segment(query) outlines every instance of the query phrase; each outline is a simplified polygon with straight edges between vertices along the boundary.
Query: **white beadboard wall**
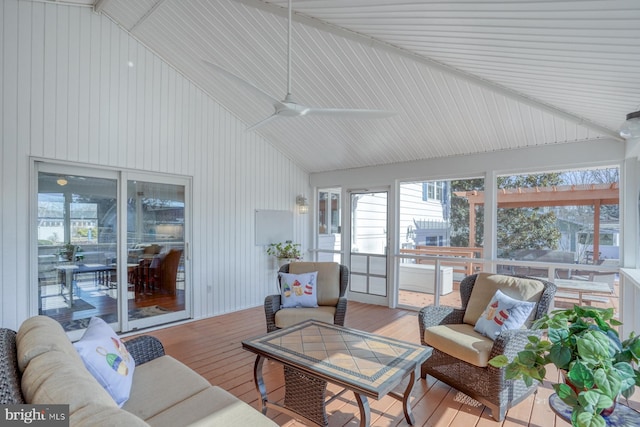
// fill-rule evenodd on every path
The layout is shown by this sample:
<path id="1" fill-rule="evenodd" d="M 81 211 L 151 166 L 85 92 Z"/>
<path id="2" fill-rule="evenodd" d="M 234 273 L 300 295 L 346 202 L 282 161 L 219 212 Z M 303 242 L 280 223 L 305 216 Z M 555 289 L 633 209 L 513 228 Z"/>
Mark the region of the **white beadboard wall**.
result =
<path id="1" fill-rule="evenodd" d="M 294 236 L 306 249 L 310 241 L 309 215 L 301 216 L 295 210 L 295 195 L 310 195 L 309 175 L 257 134 L 244 132 L 245 125 L 176 70 L 108 19 L 85 7 L 15 0 L 1 0 L 0 5 L 0 84 L 2 149 L 1 154 L 0 245 L 0 326 L 14 328 L 33 313 L 29 311 L 30 245 L 32 226 L 29 222 L 30 196 L 30 156 L 99 167 L 148 171 L 190 176 L 193 182 L 192 249 L 193 316 L 197 318 L 221 314 L 263 304 L 264 296 L 275 291 L 275 271 L 263 248 L 254 245 L 254 210 L 259 209 L 294 210 Z"/>

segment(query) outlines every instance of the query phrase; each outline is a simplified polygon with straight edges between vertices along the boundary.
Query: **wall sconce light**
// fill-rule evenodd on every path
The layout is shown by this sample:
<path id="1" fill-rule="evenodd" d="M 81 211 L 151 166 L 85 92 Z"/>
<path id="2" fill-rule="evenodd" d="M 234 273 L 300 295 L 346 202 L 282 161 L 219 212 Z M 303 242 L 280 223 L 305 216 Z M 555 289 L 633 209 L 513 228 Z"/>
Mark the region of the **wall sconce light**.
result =
<path id="1" fill-rule="evenodd" d="M 61 176 L 61 177 L 58 178 L 56 182 L 57 182 L 58 185 L 63 186 L 64 186 L 68 184 L 68 182 L 66 178 Z"/>
<path id="2" fill-rule="evenodd" d="M 625 122 L 621 126 L 619 132 L 621 137 L 627 139 L 631 139 L 640 138 L 640 111 L 638 111 L 627 114 Z"/>
<path id="3" fill-rule="evenodd" d="M 298 207 L 298 212 L 301 214 L 307 214 L 309 210 L 309 205 L 307 199 L 307 198 L 302 195 L 298 195 L 296 198 L 296 204 Z"/>

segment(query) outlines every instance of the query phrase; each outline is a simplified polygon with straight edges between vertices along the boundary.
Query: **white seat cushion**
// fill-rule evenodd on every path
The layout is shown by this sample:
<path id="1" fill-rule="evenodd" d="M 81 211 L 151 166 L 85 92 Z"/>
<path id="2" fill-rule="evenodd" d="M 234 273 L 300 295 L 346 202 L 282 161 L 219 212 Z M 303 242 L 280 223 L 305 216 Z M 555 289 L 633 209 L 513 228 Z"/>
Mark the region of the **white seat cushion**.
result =
<path id="1" fill-rule="evenodd" d="M 489 356 L 494 343 L 492 340 L 482 335 L 474 330 L 474 326 L 466 324 L 451 324 L 449 325 L 440 325 L 427 328 L 424 333 L 424 341 L 430 346 L 456 358 L 479 367 L 486 367 L 488 364 Z"/>
<path id="2" fill-rule="evenodd" d="M 282 329 L 310 319 L 320 321 L 327 323 L 333 324 L 335 315 L 336 308 L 329 306 L 322 306 L 315 308 L 286 308 L 278 310 L 275 314 L 275 323 L 278 328 Z"/>
<path id="3" fill-rule="evenodd" d="M 130 398 L 124 405 L 123 409 L 134 414 L 144 420 L 151 418 L 164 410 L 189 398 L 210 387 L 210 383 L 205 379 L 182 363 L 170 356 L 165 355 L 136 367 Z"/>
<path id="4" fill-rule="evenodd" d="M 250 405 L 240 400 L 221 388 L 214 386 L 202 391 L 196 395 L 171 407 L 151 418 L 146 421 L 153 427 L 198 426 L 249 426 L 253 427 L 264 426 L 278 426 L 272 421 Z"/>

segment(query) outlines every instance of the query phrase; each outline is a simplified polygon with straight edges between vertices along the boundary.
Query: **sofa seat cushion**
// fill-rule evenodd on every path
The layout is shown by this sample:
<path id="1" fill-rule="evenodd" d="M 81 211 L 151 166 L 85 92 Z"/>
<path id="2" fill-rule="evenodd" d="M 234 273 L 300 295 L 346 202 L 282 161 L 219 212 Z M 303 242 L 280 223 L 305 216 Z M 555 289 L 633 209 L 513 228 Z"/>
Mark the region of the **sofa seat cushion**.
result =
<path id="1" fill-rule="evenodd" d="M 463 322 L 474 326 L 495 294 L 497 290 L 501 290 L 505 295 L 517 300 L 538 303 L 541 296 L 545 288 L 544 284 L 538 280 L 488 273 L 479 273 L 474 284 L 464 316 Z M 534 308 L 524 324 L 529 328 L 536 313 Z"/>
<path id="2" fill-rule="evenodd" d="M 275 323 L 278 328 L 282 329 L 310 319 L 320 321 L 327 323 L 333 324 L 335 315 L 336 307 L 322 306 L 315 308 L 306 308 L 302 307 L 298 308 L 285 308 L 278 310 L 275 314 Z"/>
<path id="3" fill-rule="evenodd" d="M 146 420 L 149 425 L 153 427 L 199 426 L 278 426 L 276 424 L 249 405 L 219 387 L 214 386 L 206 389 L 187 399 Z"/>
<path id="4" fill-rule="evenodd" d="M 450 324 L 448 325 L 440 325 L 426 328 L 424 334 L 424 341 L 430 346 L 447 354 L 471 364 L 480 367 L 486 367 L 488 364 L 489 356 L 494 343 L 492 340 L 475 331 L 473 325 L 463 324 Z"/>
<path id="5" fill-rule="evenodd" d="M 145 420 L 158 414 L 167 408 L 173 406 L 210 387 L 210 383 L 205 379 L 182 363 L 170 356 L 165 355 L 136 367 L 130 397 L 122 408 Z"/>
<path id="6" fill-rule="evenodd" d="M 70 415 L 69 420 L 70 425 L 76 427 L 94 427 L 98 426 L 103 427 L 118 427 L 122 426 L 131 427 L 148 427 L 147 423 L 134 415 L 115 406 L 108 406 L 97 404 L 91 404 L 81 408 Z"/>

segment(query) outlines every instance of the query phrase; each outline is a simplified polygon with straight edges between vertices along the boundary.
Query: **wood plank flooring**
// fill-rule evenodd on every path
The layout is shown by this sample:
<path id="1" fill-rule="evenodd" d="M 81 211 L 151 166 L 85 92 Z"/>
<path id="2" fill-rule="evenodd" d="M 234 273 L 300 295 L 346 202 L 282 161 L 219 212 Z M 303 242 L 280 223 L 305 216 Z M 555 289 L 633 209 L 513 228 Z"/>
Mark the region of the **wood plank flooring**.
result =
<path id="1" fill-rule="evenodd" d="M 241 341 L 266 332 L 266 328 L 263 307 L 250 309 L 149 332 L 163 342 L 166 353 L 181 361 L 209 380 L 212 384 L 220 386 L 254 407 L 259 408 L 258 396 L 253 383 L 253 369 L 255 355 L 241 348 Z M 504 422 L 495 422 L 484 406 L 445 384 L 431 377 L 418 381 L 413 390 L 412 406 L 417 426 L 506 427 L 538 426 L 543 427 L 570 427 L 570 424 L 556 417 L 549 407 L 547 400 L 552 391 L 549 380 L 556 381 L 558 375 L 556 371 L 548 373 L 546 383 L 539 387 L 539 392 L 508 411 Z M 358 303 L 349 301 L 345 325 L 349 327 L 412 342 L 419 343 L 417 312 Z M 406 426 L 401 403 L 387 396 L 379 400 L 369 399 L 371 410 L 371 426 Z M 359 411 L 352 393 L 346 392 L 328 404 L 329 427 L 359 425 Z M 282 400 L 284 396 L 284 383 L 282 366 L 274 362 L 264 362 L 264 376 L 270 400 Z M 298 427 L 306 424 L 270 409 L 267 415 L 282 426 Z M 637 393 L 629 403 L 635 410 L 640 410 L 640 401 Z M 339 388 L 330 384 L 327 393 L 332 396 L 340 392 Z"/>

